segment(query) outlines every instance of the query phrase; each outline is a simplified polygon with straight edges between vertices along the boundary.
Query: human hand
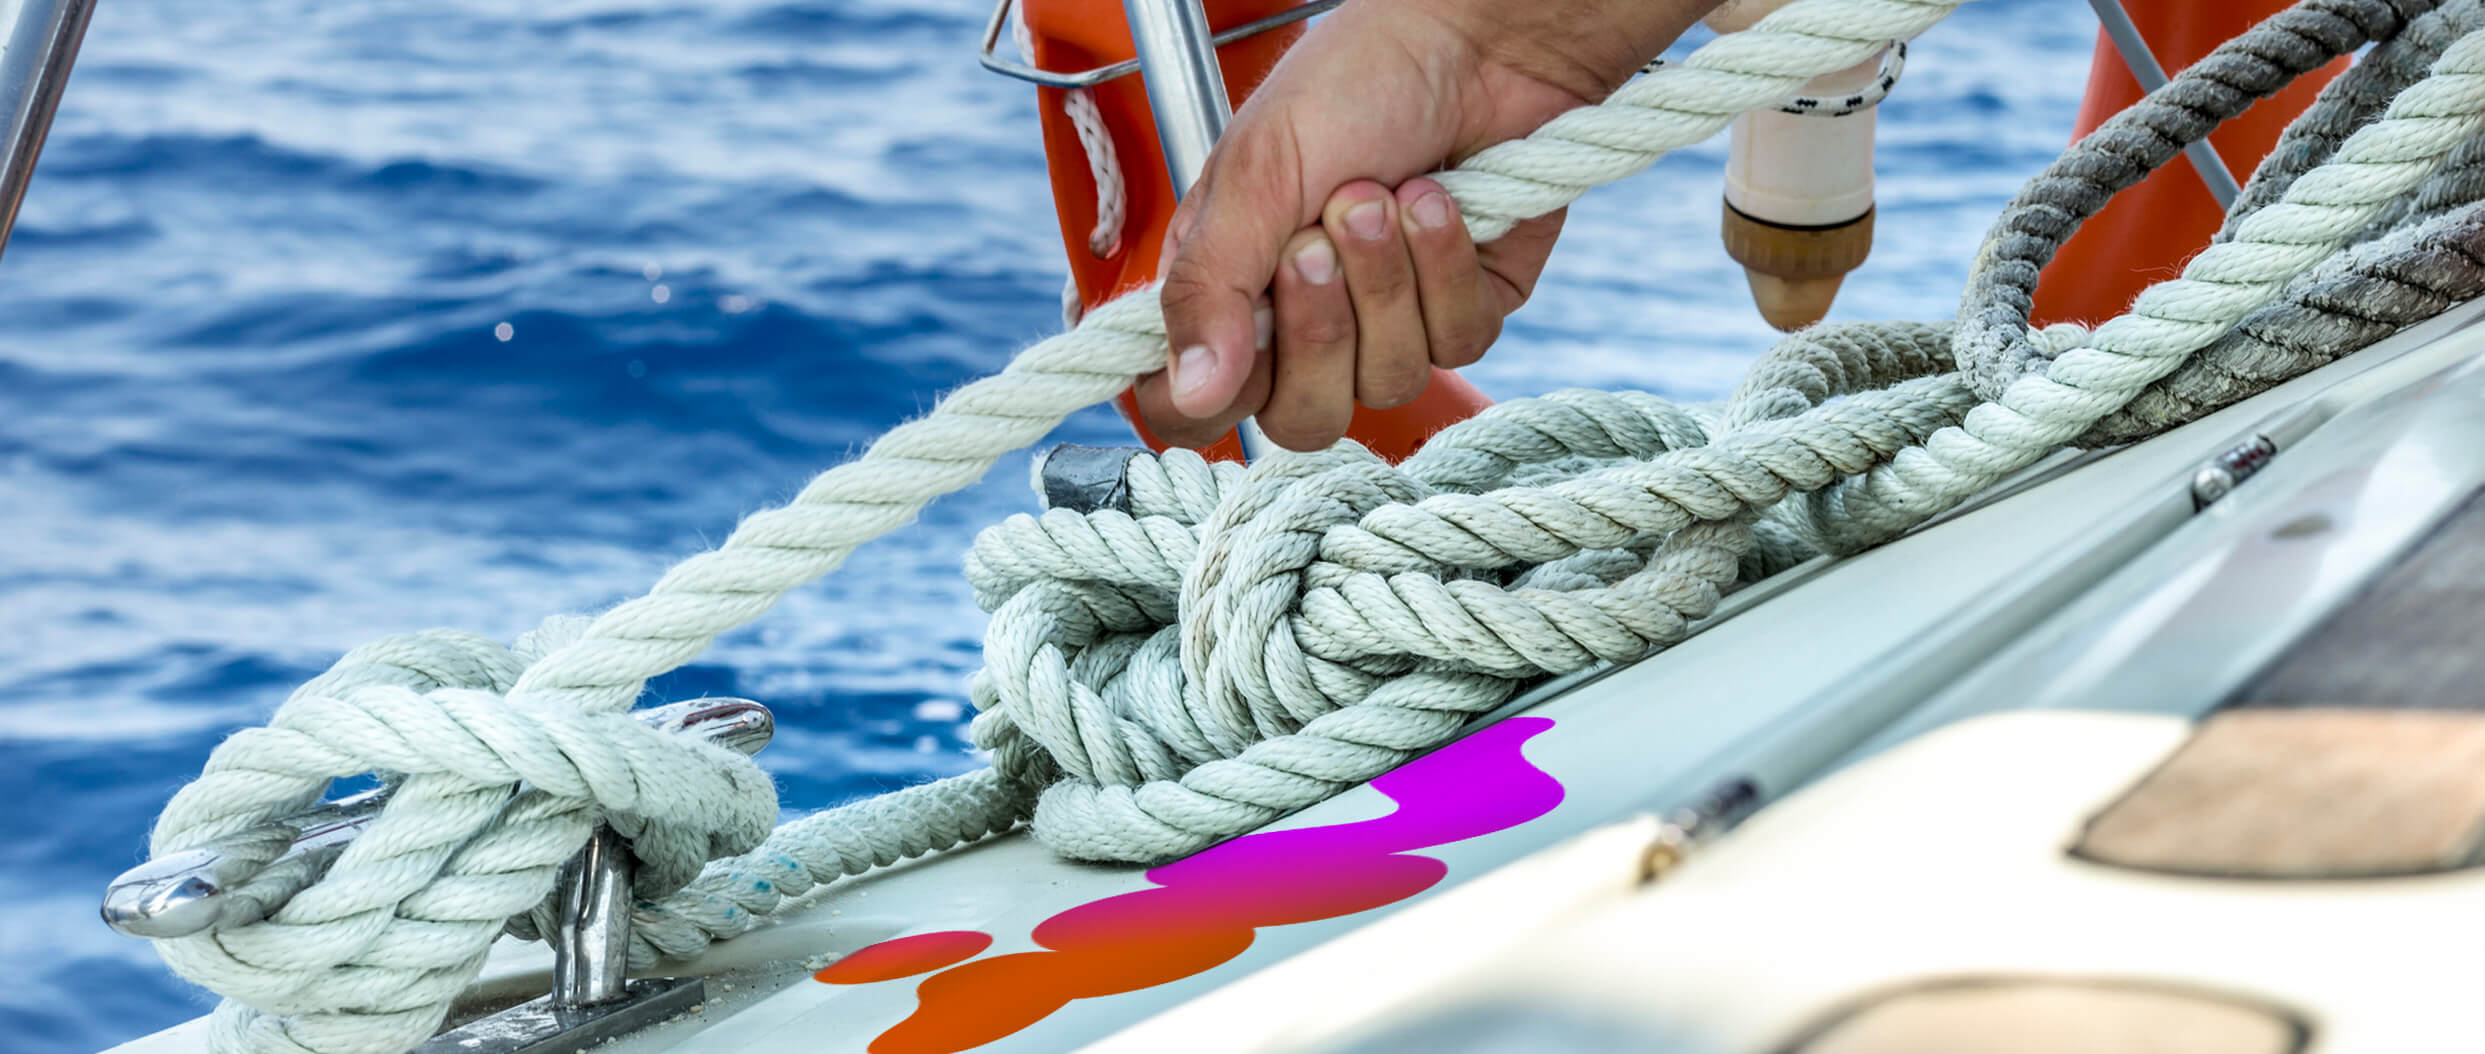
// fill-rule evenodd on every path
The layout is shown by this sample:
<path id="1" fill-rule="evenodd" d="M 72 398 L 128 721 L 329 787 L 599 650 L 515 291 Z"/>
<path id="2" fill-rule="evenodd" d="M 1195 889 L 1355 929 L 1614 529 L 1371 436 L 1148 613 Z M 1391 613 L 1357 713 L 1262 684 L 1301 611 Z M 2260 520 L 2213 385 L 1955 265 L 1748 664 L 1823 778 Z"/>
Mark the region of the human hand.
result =
<path id="1" fill-rule="evenodd" d="M 1343 435 L 1356 403 L 1378 408 L 1402 405 L 1421 393 L 1434 366 L 1458 367 L 1479 359 L 1539 277 L 1562 220 L 1559 212 L 1521 224 L 1492 244 L 1474 246 L 1440 185 L 1421 176 L 1498 142 L 1523 135 L 1563 111 L 1602 97 L 1709 8 L 1715 0 L 1556 0 L 1517 6 L 1500 0 L 1356 0 L 1308 32 L 1236 115 L 1202 176 L 1170 221 L 1162 297 L 1172 355 L 1167 369 L 1137 385 L 1139 415 L 1156 436 L 1178 445 L 1203 446 L 1252 415 L 1273 442 L 1295 450 L 1319 449 Z"/>

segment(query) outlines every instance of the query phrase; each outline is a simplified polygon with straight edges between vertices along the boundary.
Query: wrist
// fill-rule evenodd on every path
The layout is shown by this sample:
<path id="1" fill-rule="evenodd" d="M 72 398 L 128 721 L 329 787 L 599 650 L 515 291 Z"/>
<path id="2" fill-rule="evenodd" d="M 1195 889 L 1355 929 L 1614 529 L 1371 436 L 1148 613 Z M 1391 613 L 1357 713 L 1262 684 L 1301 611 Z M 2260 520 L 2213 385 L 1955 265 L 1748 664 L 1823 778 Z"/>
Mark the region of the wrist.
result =
<path id="1" fill-rule="evenodd" d="M 1687 31 L 1690 26 L 1722 4 L 1720 0 L 1399 0 L 1399 4 L 1423 10 L 1469 41 L 1485 61 L 1503 65 L 1590 101 L 1601 100 Z"/>

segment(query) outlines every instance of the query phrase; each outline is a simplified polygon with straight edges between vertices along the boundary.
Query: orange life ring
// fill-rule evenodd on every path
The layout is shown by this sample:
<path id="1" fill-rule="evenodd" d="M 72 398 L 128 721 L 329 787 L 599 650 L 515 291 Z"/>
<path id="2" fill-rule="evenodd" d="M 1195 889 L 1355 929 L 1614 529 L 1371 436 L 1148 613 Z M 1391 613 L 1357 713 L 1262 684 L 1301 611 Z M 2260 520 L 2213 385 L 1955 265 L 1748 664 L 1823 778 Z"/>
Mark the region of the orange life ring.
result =
<path id="1" fill-rule="evenodd" d="M 1134 74 L 1089 89 L 1116 150 L 1127 203 L 1119 245 L 1100 257 L 1087 244 L 1097 219 L 1097 190 L 1076 130 L 1063 105 L 1063 90 L 1039 87 L 1040 117 L 1055 203 L 1080 302 L 1093 306 L 1146 284 L 1157 272 L 1164 231 L 1176 202 L 1142 81 Z M 1129 59 L 1134 53 L 1120 0 L 1022 0 L 1021 15 L 1031 36 L 1033 64 L 1040 69 L 1060 71 L 1087 69 Z M 1425 392 L 1415 402 L 1385 411 L 1357 407 L 1347 435 L 1394 462 L 1410 455 L 1432 434 L 1491 405 L 1491 400 L 1454 372 L 1436 369 Z M 1236 41 L 1218 50 L 1230 98 L 1238 106 L 1304 29 L 1299 23 Z M 1300 0 L 1205 0 L 1210 27 L 1219 31 L 1295 7 Z M 1138 421 L 1132 396 L 1125 392 L 1119 403 L 1142 440 L 1159 451 L 1166 446 Z M 1213 458 L 1239 460 L 1243 454 L 1237 438 L 1230 434 L 1201 452 Z"/>
<path id="2" fill-rule="evenodd" d="M 2178 275 L 2184 263 L 2208 244 L 2224 213 L 2186 159 L 2165 166 L 2117 196 L 2078 230 L 2041 274 L 2032 314 L 2037 325 L 2068 321 L 2095 324 L 2123 313 L 2146 286 Z M 2292 4 L 2289 0 L 2144 0 L 2126 7 L 2160 65 L 2171 73 L 2199 60 L 2220 44 Z M 2270 151 L 2283 130 L 2351 60 L 2343 58 L 2312 72 L 2219 127 L 2210 137 L 2215 150 L 2240 183 Z M 2107 37 L 2100 30 L 2082 108 L 2072 138 L 2084 136 L 2144 94 Z"/>

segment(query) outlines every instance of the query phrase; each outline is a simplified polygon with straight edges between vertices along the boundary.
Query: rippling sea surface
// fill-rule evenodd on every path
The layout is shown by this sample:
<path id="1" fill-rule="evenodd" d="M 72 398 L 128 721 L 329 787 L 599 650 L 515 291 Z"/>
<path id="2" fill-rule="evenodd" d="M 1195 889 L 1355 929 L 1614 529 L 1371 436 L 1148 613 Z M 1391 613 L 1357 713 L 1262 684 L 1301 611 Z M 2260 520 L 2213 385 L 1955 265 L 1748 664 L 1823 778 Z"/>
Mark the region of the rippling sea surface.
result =
<path id="1" fill-rule="evenodd" d="M 980 72 L 971 57 L 985 11 L 972 0 L 543 0 L 523 5 L 477 0 L 102 0 L 0 275 L 0 945 L 13 966 L 0 998 L 0 1046 L 31 1054 L 105 1047 L 206 1011 L 211 1001 L 95 919 L 102 884 L 140 859 L 152 815 L 217 744 L 361 640 L 436 625 L 513 637 L 546 615 L 612 605 L 958 383 L 999 368 L 1015 348 L 1057 329 L 1062 249 L 1050 213 L 1031 88 Z M 807 810 L 969 768 L 962 695 L 983 625 L 956 568 L 978 525 L 1030 507 L 1023 454 L 653 688 L 660 696 L 751 695 L 775 706 L 784 730 L 763 757 L 791 810 Z M 1833 317 L 1946 317 L 1986 222 L 2068 135 L 2095 23 L 2071 0 L 1988 0 L 1919 40 L 1900 90 L 1882 110 L 1879 245 Z M 1716 398 L 1771 339 L 1715 239 L 1722 142 L 1683 152 L 1581 203 L 1537 297 L 1472 377 L 1500 398 L 1583 384 Z M 1055 439 L 1123 443 L 1119 420 L 1091 410 Z"/>

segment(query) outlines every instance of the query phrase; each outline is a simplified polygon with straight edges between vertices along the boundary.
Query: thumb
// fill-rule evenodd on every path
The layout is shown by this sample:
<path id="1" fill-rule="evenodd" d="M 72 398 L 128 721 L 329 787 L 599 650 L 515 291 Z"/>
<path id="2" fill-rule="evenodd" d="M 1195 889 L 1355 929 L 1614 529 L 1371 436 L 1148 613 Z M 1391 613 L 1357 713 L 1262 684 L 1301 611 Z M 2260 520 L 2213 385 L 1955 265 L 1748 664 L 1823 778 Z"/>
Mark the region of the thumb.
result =
<path id="1" fill-rule="evenodd" d="M 1192 419 L 1215 417 L 1232 406 L 1269 338 L 1254 311 L 1274 277 L 1283 241 L 1302 225 L 1299 179 L 1291 156 L 1266 147 L 1285 138 L 1254 133 L 1267 122 L 1238 123 L 1217 146 L 1200 181 L 1171 218 L 1161 297 L 1169 348 L 1168 375 L 1172 407 Z"/>

